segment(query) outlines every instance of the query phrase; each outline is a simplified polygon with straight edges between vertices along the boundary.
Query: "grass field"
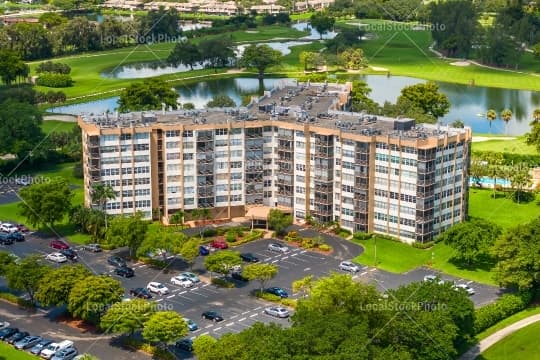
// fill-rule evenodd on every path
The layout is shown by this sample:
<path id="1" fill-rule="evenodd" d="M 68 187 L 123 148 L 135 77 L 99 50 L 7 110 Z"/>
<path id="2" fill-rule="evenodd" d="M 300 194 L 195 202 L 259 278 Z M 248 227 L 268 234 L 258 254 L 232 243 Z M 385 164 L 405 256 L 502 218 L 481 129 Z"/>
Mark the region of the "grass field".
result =
<path id="1" fill-rule="evenodd" d="M 0 342 L 0 360 L 34 360 L 37 358 L 23 351 L 17 350 L 12 346 L 3 342 Z"/>
<path id="2" fill-rule="evenodd" d="M 540 314 L 540 306 L 533 306 L 517 313 L 499 322 L 495 325 L 476 335 L 476 339 L 480 340 L 484 339 L 494 333 L 514 323 L 533 315 Z"/>
<path id="3" fill-rule="evenodd" d="M 47 134 L 54 131 L 55 132 L 69 132 L 73 130 L 73 128 L 77 127 L 77 124 L 72 122 L 68 122 L 55 120 L 45 120 L 44 122 L 43 120 L 41 127 L 44 133 Z"/>
<path id="4" fill-rule="evenodd" d="M 535 146 L 527 145 L 523 137 L 519 137 L 513 140 L 492 140 L 476 142 L 472 142 L 472 151 L 479 151 L 502 152 L 526 155 L 537 155 L 538 153 Z"/>
<path id="5" fill-rule="evenodd" d="M 540 342 L 538 341 L 538 334 L 540 330 L 540 323 L 535 323 L 517 331 L 501 340 L 488 349 L 479 357 L 476 359 L 483 360 L 495 360 L 518 359 L 536 360 L 540 359 Z"/>
<path id="6" fill-rule="evenodd" d="M 376 39 L 367 40 L 361 45 L 369 61 L 370 66 L 382 67 L 388 69 L 392 75 L 399 75 L 464 84 L 469 84 L 472 79 L 477 86 L 540 90 L 540 82 L 537 77 L 529 74 L 522 74 L 486 68 L 473 65 L 462 67 L 449 65 L 455 60 L 440 59 L 428 49 L 432 42 L 430 31 L 407 29 L 403 23 L 375 20 L 345 20 L 338 23 L 343 24 L 367 24 L 369 32 L 376 33 Z M 532 54 L 526 53 L 522 59 L 521 71 L 540 72 L 540 62 L 534 60 Z"/>

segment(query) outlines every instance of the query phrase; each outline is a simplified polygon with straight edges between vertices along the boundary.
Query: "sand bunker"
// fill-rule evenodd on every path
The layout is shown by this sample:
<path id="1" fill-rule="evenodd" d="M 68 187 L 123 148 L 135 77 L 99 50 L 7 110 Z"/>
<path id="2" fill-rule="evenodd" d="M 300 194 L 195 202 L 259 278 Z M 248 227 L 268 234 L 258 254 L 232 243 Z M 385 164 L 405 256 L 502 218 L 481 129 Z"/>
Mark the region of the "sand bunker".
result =
<path id="1" fill-rule="evenodd" d="M 450 65 L 457 66 L 468 66 L 471 64 L 467 61 L 456 61 L 458 62 L 454 62 L 450 63 Z"/>
<path id="2" fill-rule="evenodd" d="M 388 69 L 386 68 L 380 67 L 370 66 L 371 69 L 375 71 L 388 71 Z"/>

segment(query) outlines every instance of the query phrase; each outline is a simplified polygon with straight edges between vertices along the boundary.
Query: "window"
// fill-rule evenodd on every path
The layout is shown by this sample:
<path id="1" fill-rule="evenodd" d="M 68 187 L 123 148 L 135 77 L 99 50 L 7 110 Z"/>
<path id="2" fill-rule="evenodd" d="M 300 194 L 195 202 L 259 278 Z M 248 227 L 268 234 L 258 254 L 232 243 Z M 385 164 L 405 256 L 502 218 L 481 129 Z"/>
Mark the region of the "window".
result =
<path id="1" fill-rule="evenodd" d="M 127 141 L 132 139 L 132 138 L 131 134 L 121 134 L 120 136 L 120 140 L 123 141 Z"/>
<path id="2" fill-rule="evenodd" d="M 167 189 L 167 193 L 179 193 L 180 191 L 180 187 L 178 186 L 168 186 Z"/>
<path id="3" fill-rule="evenodd" d="M 226 128 L 220 128 L 215 130 L 215 134 L 216 136 L 223 135 L 228 135 L 228 129 Z"/>
<path id="4" fill-rule="evenodd" d="M 134 181 L 134 185 L 146 185 L 150 184 L 150 178 L 135 178 Z"/>
<path id="5" fill-rule="evenodd" d="M 168 130 L 164 133 L 166 133 L 166 137 L 179 137 L 180 135 L 180 131 L 178 130 Z"/>
<path id="6" fill-rule="evenodd" d="M 193 137 L 193 131 L 191 130 L 184 130 L 182 136 L 184 138 Z"/>
<path id="7" fill-rule="evenodd" d="M 180 142 L 178 141 L 169 141 L 167 142 L 166 143 L 166 148 L 168 149 L 172 149 L 179 148 L 180 144 Z"/>
<path id="8" fill-rule="evenodd" d="M 167 204 L 169 205 L 180 204 L 180 198 L 176 197 L 174 198 L 168 198 L 167 200 Z"/>
<path id="9" fill-rule="evenodd" d="M 234 201 L 242 201 L 242 195 L 240 194 L 236 195 L 231 195 L 231 199 L 232 203 Z"/>
<path id="10" fill-rule="evenodd" d="M 194 147 L 194 143 L 192 142 L 183 142 L 183 148 L 184 150 L 193 149 Z"/>
<path id="11" fill-rule="evenodd" d="M 242 184 L 240 183 L 234 183 L 236 184 L 232 184 L 230 185 L 231 191 L 243 190 L 242 189 Z"/>
<path id="12" fill-rule="evenodd" d="M 193 205 L 194 203 L 194 198 L 184 198 L 184 205 Z"/>
<path id="13" fill-rule="evenodd" d="M 102 142 L 117 142 L 119 138 L 118 135 L 102 135 L 101 138 Z"/>
<path id="14" fill-rule="evenodd" d="M 303 194 L 305 194 L 305 187 L 300 186 L 296 186 L 296 193 Z"/>
<path id="15" fill-rule="evenodd" d="M 137 196 L 146 196 L 150 195 L 150 189 L 135 189 L 134 193 L 136 197 Z"/>
<path id="16" fill-rule="evenodd" d="M 231 162 L 230 165 L 231 168 L 242 168 L 242 162 L 240 161 L 238 162 Z"/>
<path id="17" fill-rule="evenodd" d="M 135 143 L 133 151 L 145 151 L 149 150 L 149 144 L 136 144 Z"/>
<path id="18" fill-rule="evenodd" d="M 296 164 L 296 169 L 297 171 L 301 171 L 305 172 L 305 164 Z"/>
<path id="19" fill-rule="evenodd" d="M 141 133 L 135 133 L 134 138 L 134 140 L 148 140 L 149 138 L 149 133 L 145 132 Z"/>
<path id="20" fill-rule="evenodd" d="M 180 159 L 180 153 L 167 153 L 166 156 L 167 160 L 176 160 Z"/>
<path id="21" fill-rule="evenodd" d="M 193 153 L 184 153 L 183 155 L 183 159 L 184 161 L 189 160 L 193 160 Z"/>
<path id="22" fill-rule="evenodd" d="M 219 195 L 221 196 L 216 196 L 216 202 L 228 202 L 228 196 L 226 195 Z"/>
<path id="23" fill-rule="evenodd" d="M 244 174 L 240 173 L 231 173 L 231 180 L 242 180 L 242 175 Z"/>
<path id="24" fill-rule="evenodd" d="M 180 165 L 178 164 L 167 164 L 167 171 L 179 171 L 180 169 Z"/>
<path id="25" fill-rule="evenodd" d="M 242 144 L 242 139 L 238 139 L 235 138 L 231 139 L 230 140 L 230 145 L 233 146 L 241 146 Z"/>

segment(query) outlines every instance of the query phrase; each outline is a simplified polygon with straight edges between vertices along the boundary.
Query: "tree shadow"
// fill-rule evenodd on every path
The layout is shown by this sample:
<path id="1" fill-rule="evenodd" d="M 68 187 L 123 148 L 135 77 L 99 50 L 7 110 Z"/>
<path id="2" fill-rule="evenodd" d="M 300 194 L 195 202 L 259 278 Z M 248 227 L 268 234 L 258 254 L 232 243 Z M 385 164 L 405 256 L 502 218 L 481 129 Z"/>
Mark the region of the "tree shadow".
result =
<path id="1" fill-rule="evenodd" d="M 449 258 L 449 263 L 450 263 L 460 270 L 477 271 L 483 271 L 490 272 L 496 265 L 496 261 L 494 258 L 487 256 L 481 256 L 474 262 L 470 264 L 461 260 L 454 258 Z"/>

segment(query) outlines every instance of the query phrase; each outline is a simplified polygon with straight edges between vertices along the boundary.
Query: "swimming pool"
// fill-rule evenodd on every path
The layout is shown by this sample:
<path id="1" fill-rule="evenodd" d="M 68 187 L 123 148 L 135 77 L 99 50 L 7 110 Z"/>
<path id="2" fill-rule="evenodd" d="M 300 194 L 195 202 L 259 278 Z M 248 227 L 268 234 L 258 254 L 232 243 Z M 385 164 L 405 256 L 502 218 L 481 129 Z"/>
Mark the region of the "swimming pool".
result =
<path id="1" fill-rule="evenodd" d="M 481 185 L 490 186 L 494 186 L 495 182 L 493 178 L 487 177 L 485 176 L 480 178 L 480 183 Z M 511 182 L 509 181 L 510 180 L 497 178 L 496 180 L 496 184 L 505 187 L 511 187 Z M 476 183 L 472 177 L 469 178 L 469 183 L 471 186 L 476 184 Z"/>

